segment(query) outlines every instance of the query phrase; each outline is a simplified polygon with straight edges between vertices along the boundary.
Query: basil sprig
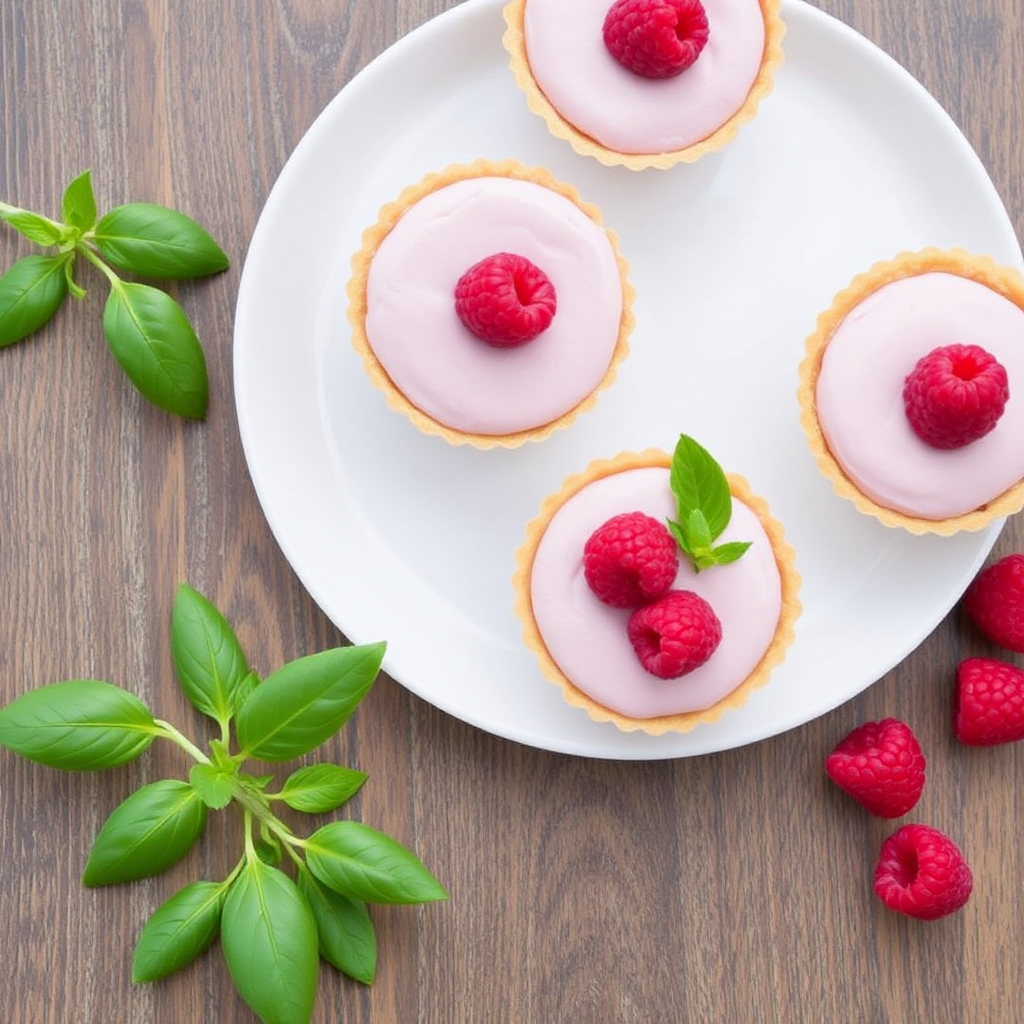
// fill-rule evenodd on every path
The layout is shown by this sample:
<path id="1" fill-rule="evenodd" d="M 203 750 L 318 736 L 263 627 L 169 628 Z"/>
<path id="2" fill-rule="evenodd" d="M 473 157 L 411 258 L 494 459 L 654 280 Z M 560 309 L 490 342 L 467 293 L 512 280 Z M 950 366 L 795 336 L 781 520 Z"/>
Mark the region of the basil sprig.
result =
<path id="1" fill-rule="evenodd" d="M 204 228 L 183 213 L 151 203 L 131 203 L 116 207 L 99 218 L 89 170 L 68 184 L 61 203 L 62 222 L 0 202 L 0 218 L 37 245 L 57 249 L 53 254 L 27 256 L 17 261 L 0 279 L 0 347 L 10 345 L 37 331 L 53 318 L 69 293 L 79 299 L 87 293 L 73 276 L 78 256 L 100 269 L 111 287 L 103 318 L 103 330 L 112 354 L 138 390 L 154 405 L 185 418 L 203 419 L 208 405 L 208 379 L 204 353 L 193 326 L 179 303 L 166 292 L 151 285 L 122 280 L 114 268 L 150 279 L 185 279 L 210 275 L 228 269 L 228 258 Z"/>
<path id="2" fill-rule="evenodd" d="M 670 486 L 677 504 L 677 519 L 668 521 L 667 525 L 680 548 L 690 559 L 696 572 L 710 567 L 734 562 L 744 554 L 752 542 L 729 542 L 719 545 L 713 543 L 729 525 L 732 512 L 732 497 L 727 478 L 716 460 L 692 437 L 681 435 L 674 451 L 670 472 Z"/>
<path id="3" fill-rule="evenodd" d="M 158 738 L 174 743 L 192 758 L 186 779 L 162 779 L 140 787 L 112 811 L 93 842 L 82 880 L 87 887 L 123 883 L 161 873 L 186 856 L 202 835 L 210 812 L 237 806 L 243 819 L 244 850 L 232 871 L 221 881 L 199 880 L 186 885 L 154 911 L 138 937 L 132 968 L 133 982 L 153 982 L 185 967 L 219 939 L 235 988 L 263 1022 L 309 1024 L 315 1002 L 320 958 L 365 985 L 373 982 L 377 959 L 376 937 L 367 904 L 412 904 L 447 899 L 447 891 L 412 852 L 383 833 L 352 819 L 330 822 L 303 839 L 272 811 L 274 803 L 317 815 L 343 806 L 366 783 L 366 773 L 327 762 L 316 762 L 294 769 L 274 791 L 274 775 L 252 775 L 243 770 L 249 758 L 279 762 L 307 755 L 331 737 L 350 717 L 378 674 L 386 645 L 380 643 L 337 648 L 294 660 L 262 679 L 252 670 L 234 630 L 218 609 L 195 589 L 181 585 L 171 615 L 171 652 L 178 681 L 192 705 L 217 725 L 205 751 L 123 689 L 100 680 L 70 680 L 31 690 L 0 709 L 0 745 L 47 766 L 75 770 L 110 768 L 136 759 Z"/>

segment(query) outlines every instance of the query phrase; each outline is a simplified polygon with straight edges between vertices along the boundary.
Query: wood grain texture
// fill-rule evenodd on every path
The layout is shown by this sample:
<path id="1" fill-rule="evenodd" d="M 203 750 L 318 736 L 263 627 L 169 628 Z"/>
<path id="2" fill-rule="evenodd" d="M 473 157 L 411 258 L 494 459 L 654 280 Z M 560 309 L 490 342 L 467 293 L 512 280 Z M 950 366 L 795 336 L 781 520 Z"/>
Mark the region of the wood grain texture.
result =
<path id="1" fill-rule="evenodd" d="M 377 983 L 369 990 L 323 970 L 316 1021 L 445 1024 L 600 1022 L 831 1022 L 965 1024 L 1015 1021 L 1021 984 L 1024 754 L 1019 746 L 980 752 L 957 747 L 948 726 L 952 665 L 988 648 L 954 611 L 918 650 L 863 694 L 815 722 L 755 746 L 701 758 L 648 764 L 595 762 L 527 749 L 465 726 L 383 678 L 328 753 L 371 773 L 354 812 L 414 848 L 452 891 L 448 904 L 375 911 L 381 952 Z M 260 670 L 344 640 L 308 597 L 272 539 L 248 477 L 234 417 L 231 371 L 232 319 L 243 255 L 267 194 L 288 155 L 319 111 L 371 57 L 454 0 L 59 0 L 8 0 L 0 5 L 0 199 L 55 213 L 64 183 L 89 166 L 101 207 L 137 198 L 172 205 L 200 219 L 233 257 L 232 270 L 212 280 L 172 286 L 205 343 L 213 390 L 206 423 L 181 423 L 141 401 L 106 354 L 99 326 L 105 289 L 91 274 L 88 298 L 68 305 L 41 336 L 0 353 L 0 586 L 0 701 L 57 678 L 96 676 L 130 686 L 174 722 L 199 724 L 172 679 L 167 627 L 175 587 L 186 579 L 224 609 Z M 8 1024 L 249 1024 L 254 1018 L 234 992 L 216 948 L 182 974 L 148 987 L 129 983 L 133 938 L 156 905 L 192 877 L 218 878 L 234 864 L 238 828 L 216 816 L 198 850 L 165 877 L 109 890 L 84 890 L 79 881 L 92 835 L 115 804 L 141 783 L 182 768 L 172 751 L 158 749 L 134 765 L 98 775 L 60 774 L 0 753 L 0 1020 Z M 1024 0 L 820 1 L 817 5 L 862 32 L 906 66 L 951 114 L 980 154 L 1019 232 L 1024 225 L 1024 139 L 1018 69 L 1024 49 Z M 914 817 L 945 829 L 962 844 L 976 873 L 976 894 L 963 913 L 925 927 L 886 912 L 870 893 L 870 870 L 889 825 L 858 814 L 823 776 L 823 756 L 855 723 L 892 714 L 912 720 L 929 755 L 930 782 Z M 0 268 L 30 250 L 13 232 L 0 229 Z M 1024 548 L 1024 525 L 1010 521 L 992 557 Z"/>

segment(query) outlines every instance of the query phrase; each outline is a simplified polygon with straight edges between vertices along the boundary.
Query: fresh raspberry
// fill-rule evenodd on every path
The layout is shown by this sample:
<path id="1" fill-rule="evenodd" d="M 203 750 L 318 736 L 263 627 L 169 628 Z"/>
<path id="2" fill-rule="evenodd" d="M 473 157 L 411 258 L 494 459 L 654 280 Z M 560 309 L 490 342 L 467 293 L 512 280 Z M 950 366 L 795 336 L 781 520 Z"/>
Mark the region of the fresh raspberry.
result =
<path id="1" fill-rule="evenodd" d="M 963 606 L 968 617 L 989 640 L 1012 651 L 1024 654 L 1024 554 L 1010 554 L 980 572 L 968 588 L 964 597 Z"/>
<path id="2" fill-rule="evenodd" d="M 617 0 L 608 10 L 603 26 L 604 42 L 611 55 L 628 70 L 644 78 L 661 79 L 676 76 L 695 62 L 707 42 L 709 33 L 707 16 L 700 0 Z"/>
<path id="3" fill-rule="evenodd" d="M 972 874 L 960 850 L 947 836 L 932 827 L 908 823 L 883 842 L 874 876 L 874 889 L 889 909 L 923 920 L 933 920 L 955 912 L 967 902 L 973 887 Z"/>
<path id="4" fill-rule="evenodd" d="M 592 533 L 584 545 L 583 561 L 585 578 L 592 590 L 601 601 L 615 607 L 634 607 L 665 594 L 674 582 L 678 567 L 678 553 L 677 544 L 663 523 L 642 512 L 634 511 L 614 516 Z"/>
<path id="5" fill-rule="evenodd" d="M 956 737 L 964 744 L 975 746 L 990 746 L 1024 739 L 1024 671 L 1008 663 L 990 658 L 977 657 L 964 660 L 958 667 L 953 706 L 953 726 Z"/>
<path id="6" fill-rule="evenodd" d="M 555 314 L 557 302 L 555 289 L 547 274 L 522 255 L 500 252 L 478 262 L 462 275 L 455 287 L 455 309 L 462 323 L 477 337 L 497 347 L 513 347 L 534 339 L 548 328 Z"/>
<path id="7" fill-rule="evenodd" d="M 691 591 L 671 590 L 656 601 L 636 610 L 627 623 L 627 633 L 636 653 L 647 672 L 664 679 L 677 678 L 694 670 L 706 662 L 718 647 L 722 634 L 720 621 L 708 602 Z"/>
<path id="8" fill-rule="evenodd" d="M 1000 419 L 1009 396 L 1008 379 L 1004 367 L 984 349 L 975 345 L 951 344 L 933 350 L 919 360 L 904 382 L 903 396 L 906 415 L 913 430 L 926 444 L 939 449 L 953 449 L 965 446 L 989 433 Z"/>
<path id="9" fill-rule="evenodd" d="M 868 722 L 851 731 L 835 748 L 826 760 L 826 772 L 835 783 L 871 813 L 886 818 L 896 818 L 906 813 L 917 804 L 925 783 L 925 759 L 917 738 L 907 724 L 895 718 L 887 718 L 877 722 Z"/>

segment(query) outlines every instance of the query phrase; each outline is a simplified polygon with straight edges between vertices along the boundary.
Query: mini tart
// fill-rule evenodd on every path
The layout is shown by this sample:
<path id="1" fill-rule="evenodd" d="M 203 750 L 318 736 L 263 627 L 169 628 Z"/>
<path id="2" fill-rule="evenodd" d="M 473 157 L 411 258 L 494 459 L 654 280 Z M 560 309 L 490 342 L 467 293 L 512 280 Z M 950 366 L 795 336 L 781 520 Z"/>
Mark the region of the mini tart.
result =
<path id="1" fill-rule="evenodd" d="M 861 513 L 871 516 L 889 528 L 901 528 L 913 534 L 951 535 L 961 531 L 980 530 L 996 519 L 1012 514 L 1024 507 L 1024 478 L 1000 491 L 967 512 L 936 518 L 894 509 L 869 496 L 851 476 L 831 450 L 819 418 L 817 386 L 828 346 L 850 314 L 879 290 L 901 280 L 934 273 L 947 274 L 981 284 L 1024 311 L 1024 279 L 1018 271 L 997 264 L 988 256 L 971 254 L 961 249 L 927 249 L 899 254 L 891 260 L 880 261 L 856 277 L 835 296 L 830 307 L 819 315 L 814 332 L 806 340 L 805 355 L 799 366 L 798 399 L 801 425 L 818 466 L 839 496 L 852 502 Z M 932 347 L 957 341 L 987 346 L 983 335 L 937 339 Z M 1010 379 L 1011 402 L 1024 403 L 1024 379 Z M 956 468 L 950 465 L 948 476 L 951 490 L 957 486 Z M 983 439 L 956 451 L 965 452 L 987 440 Z"/>
<path id="2" fill-rule="evenodd" d="M 537 516 L 526 526 L 525 539 L 516 556 L 516 568 L 512 580 L 516 596 L 514 608 L 523 625 L 523 642 L 537 657 L 543 676 L 560 688 L 566 703 L 584 710 L 595 722 L 611 723 L 624 732 L 640 731 L 655 736 L 670 732 L 685 733 L 702 723 L 717 722 L 725 712 L 743 705 L 755 689 L 765 686 L 773 670 L 781 663 L 795 636 L 795 623 L 802 609 L 798 596 L 800 578 L 795 566 L 795 552 L 785 540 L 781 524 L 771 516 L 766 501 L 752 493 L 744 477 L 726 473 L 731 493 L 756 516 L 770 544 L 781 586 L 780 612 L 773 635 L 753 669 L 718 700 L 701 709 L 649 717 L 630 717 L 595 700 L 563 672 L 550 652 L 538 624 L 530 589 L 534 565 L 545 532 L 562 506 L 586 487 L 607 477 L 640 468 L 670 468 L 671 456 L 658 448 L 638 452 L 623 452 L 608 460 L 594 460 L 581 473 L 567 478 L 558 491 L 545 499 Z M 726 566 L 706 569 L 705 574 L 730 568 Z M 585 536 L 579 540 L 581 566 Z M 624 629 L 621 642 L 629 647 Z"/>
<path id="3" fill-rule="evenodd" d="M 479 160 L 467 165 L 454 164 L 404 189 L 396 200 L 382 207 L 377 222 L 365 230 L 360 250 L 352 257 L 352 274 L 347 287 L 349 321 L 352 328 L 352 341 L 372 382 L 383 392 L 390 407 L 406 416 L 422 432 L 440 437 L 454 445 L 468 444 L 480 449 L 517 447 L 528 441 L 540 441 L 573 422 L 578 415 L 594 405 L 600 392 L 612 384 L 617 374 L 618 365 L 628 352 L 628 338 L 635 322 L 631 307 L 636 293 L 628 279 L 629 265 L 620 253 L 616 235 L 604 227 L 599 208 L 582 200 L 573 186 L 557 180 L 543 168 L 524 166 L 513 160 L 497 161 Z M 573 205 L 591 228 L 598 228 L 609 265 L 616 277 L 612 286 L 621 297 L 621 309 L 614 324 L 607 324 L 609 339 L 607 365 L 601 364 L 603 375 L 583 396 L 557 414 L 518 429 L 489 432 L 463 428 L 425 410 L 403 392 L 375 351 L 367 327 L 369 306 L 368 289 L 373 262 L 378 250 L 409 210 L 438 191 L 470 180 L 494 178 L 528 183 L 544 189 Z M 453 330 L 471 337 L 452 312 Z M 492 253 L 482 252 L 460 269 L 460 274 L 476 260 Z M 541 344 L 546 340 L 543 334 L 522 347 Z M 468 344 L 486 347 L 486 343 L 474 338 Z M 454 311 L 454 286 L 458 276 L 451 281 L 452 307 Z M 557 379 L 558 370 L 546 376 Z M 425 251 L 423 259 L 430 260 L 432 255 Z M 510 357 L 510 349 L 501 354 Z"/>
<path id="4" fill-rule="evenodd" d="M 608 166 L 622 166 L 635 171 L 651 168 L 666 169 L 680 163 L 693 163 L 705 155 L 719 150 L 734 139 L 739 129 L 755 117 L 760 104 L 773 90 L 775 75 L 783 60 L 782 41 L 786 29 L 781 17 L 781 0 L 750 0 L 760 7 L 765 27 L 765 41 L 760 66 L 743 103 L 724 121 L 702 138 L 673 151 L 642 153 L 623 152 L 602 143 L 579 129 L 559 112 L 540 87 L 531 69 L 527 48 L 524 21 L 527 0 L 510 0 L 503 9 L 506 28 L 502 42 L 509 55 L 509 65 L 517 85 L 525 95 L 530 110 L 542 118 L 552 135 L 569 143 L 578 154 L 591 157 Z M 651 82 L 653 89 L 660 83 Z M 601 24 L 595 27 L 600 34 Z"/>

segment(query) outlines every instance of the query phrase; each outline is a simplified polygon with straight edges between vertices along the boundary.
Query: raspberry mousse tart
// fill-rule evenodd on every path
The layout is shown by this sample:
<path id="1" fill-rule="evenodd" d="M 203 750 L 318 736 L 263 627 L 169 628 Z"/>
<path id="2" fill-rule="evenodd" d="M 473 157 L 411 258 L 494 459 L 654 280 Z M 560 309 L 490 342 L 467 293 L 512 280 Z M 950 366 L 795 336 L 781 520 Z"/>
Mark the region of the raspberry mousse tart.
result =
<path id="1" fill-rule="evenodd" d="M 656 449 L 595 461 L 546 499 L 518 551 L 514 579 L 517 612 L 523 623 L 525 644 L 537 655 L 544 677 L 559 686 L 567 702 L 586 711 L 596 721 L 654 735 L 689 730 L 743 704 L 754 689 L 765 684 L 794 638 L 794 624 L 800 612 L 795 557 L 778 522 L 741 476 L 724 473 L 709 453 L 690 437 L 682 435 L 672 455 Z"/>
<path id="2" fill-rule="evenodd" d="M 570 143 L 579 154 L 632 169 L 667 168 L 681 162 L 692 162 L 732 141 L 740 127 L 754 117 L 762 100 L 771 92 L 782 57 L 781 43 L 785 30 L 780 14 L 780 0 L 522 0 L 509 0 L 504 9 L 506 28 L 503 41 L 517 85 L 525 94 L 531 111 L 543 118 L 551 134 Z"/>
<path id="3" fill-rule="evenodd" d="M 544 170 L 509 161 L 480 161 L 429 175 L 381 209 L 377 222 L 365 231 L 348 287 L 348 315 L 356 348 L 372 381 L 383 391 L 390 405 L 423 431 L 456 444 L 511 447 L 544 438 L 573 421 L 612 382 L 628 348 L 634 292 L 615 235 L 604 227 L 599 209 Z"/>
<path id="4" fill-rule="evenodd" d="M 839 494 L 887 526 L 943 535 L 982 528 L 993 520 L 1017 512 L 1024 504 L 1024 279 L 1016 270 L 997 265 L 992 259 L 958 250 L 924 249 L 875 264 L 835 297 L 806 343 L 798 393 L 802 424 L 818 466 Z"/>

